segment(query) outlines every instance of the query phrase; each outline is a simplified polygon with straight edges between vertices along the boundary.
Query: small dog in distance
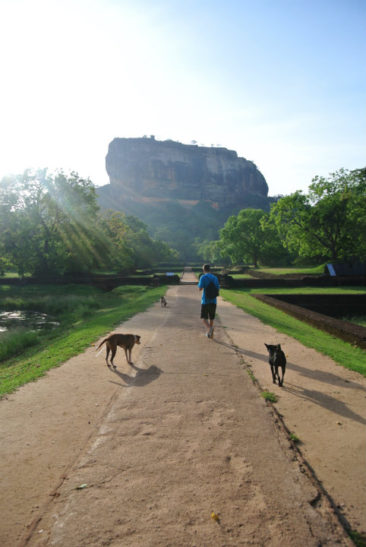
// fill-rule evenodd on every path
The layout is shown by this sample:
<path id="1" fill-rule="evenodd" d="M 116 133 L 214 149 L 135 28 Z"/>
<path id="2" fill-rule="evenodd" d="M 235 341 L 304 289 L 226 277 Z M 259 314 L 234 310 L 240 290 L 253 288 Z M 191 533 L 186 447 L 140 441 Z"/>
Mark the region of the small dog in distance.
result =
<path id="1" fill-rule="evenodd" d="M 167 302 L 164 296 L 161 296 L 160 300 L 161 306 L 162 307 L 167 307 Z"/>
<path id="2" fill-rule="evenodd" d="M 286 358 L 284 353 L 281 348 L 281 344 L 273 345 L 265 344 L 266 347 L 269 353 L 269 362 L 271 369 L 273 383 L 276 383 L 277 378 L 279 387 L 282 387 L 286 368 Z M 282 371 L 282 378 L 280 378 L 279 371 L 280 367 Z"/>
<path id="3" fill-rule="evenodd" d="M 133 364 L 131 360 L 131 356 L 132 350 L 135 344 L 140 344 L 141 337 L 139 335 L 129 334 L 112 334 L 112 335 L 103 340 L 98 347 L 97 350 L 105 343 L 106 345 L 106 362 L 108 367 L 112 366 L 115 370 L 117 368 L 113 362 L 118 346 L 124 349 L 126 358 L 128 364 Z M 110 364 L 108 362 L 108 356 L 111 351 L 111 355 Z"/>

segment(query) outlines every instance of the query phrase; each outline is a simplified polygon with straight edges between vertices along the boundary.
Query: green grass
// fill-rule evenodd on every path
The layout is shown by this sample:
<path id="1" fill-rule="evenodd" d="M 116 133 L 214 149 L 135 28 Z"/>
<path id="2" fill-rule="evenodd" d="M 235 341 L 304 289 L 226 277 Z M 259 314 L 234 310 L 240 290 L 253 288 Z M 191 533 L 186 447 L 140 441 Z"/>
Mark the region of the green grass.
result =
<path id="1" fill-rule="evenodd" d="M 276 395 L 274 393 L 266 391 L 262 391 L 264 392 L 261 392 L 261 396 L 267 401 L 274 403 L 278 401 L 278 399 Z"/>
<path id="2" fill-rule="evenodd" d="M 20 278 L 20 275 L 15 271 L 6 271 L 3 276 L 0 277 L 4 278 Z M 23 277 L 30 277 L 30 274 L 26 273 Z"/>
<path id="3" fill-rule="evenodd" d="M 256 381 L 256 379 L 253 372 L 249 366 L 247 366 L 246 370 L 248 375 L 254 384 Z"/>
<path id="4" fill-rule="evenodd" d="M 95 288 L 84 285 L 41 285 L 43 286 L 34 285 L 22 287 L 15 287 L 4 285 L 0 285 L 0 308 L 3 310 L 34 310 L 43 312 L 53 316 L 68 315 L 73 314 L 79 316 L 88 313 L 99 306 L 98 300 L 101 291 Z"/>
<path id="5" fill-rule="evenodd" d="M 223 289 L 219 292 L 223 298 L 281 332 L 298 340 L 305 346 L 313 348 L 330 357 L 338 364 L 366 376 L 366 352 L 340 339 L 295 318 L 269 305 L 259 301 L 251 295 L 255 293 L 287 293 L 336 294 L 365 293 L 366 287 L 347 287 L 326 289 L 305 287 L 293 289 L 259 289 L 253 290 L 247 289 L 233 290 Z"/>
<path id="6" fill-rule="evenodd" d="M 357 547 L 366 547 L 366 538 L 364 534 L 361 535 L 361 534 L 354 530 L 351 530 L 349 533 L 350 536 L 353 541 Z"/>
<path id="7" fill-rule="evenodd" d="M 60 365 L 68 359 L 82 352 L 100 337 L 111 330 L 117 325 L 139 312 L 143 311 L 165 293 L 166 287 L 153 288 L 142 286 L 121 286 L 112 291 L 107 293 L 93 287 L 74 285 L 66 286 L 35 286 L 18 288 L 14 292 L 14 288 L 1 286 L 0 293 L 0 309 L 5 301 L 7 306 L 17 304 L 17 309 L 27 309 L 30 302 L 34 305 L 38 304 L 37 311 L 52 312 L 61 323 L 60 327 L 50 332 L 43 334 L 38 334 L 38 339 L 30 342 L 35 345 L 28 347 L 24 344 L 18 348 L 19 355 L 0 362 L 0 397 L 13 391 L 28 382 L 33 381 L 45 374 L 47 370 Z"/>
<path id="8" fill-rule="evenodd" d="M 28 331 L 22 328 L 16 328 L 11 331 L 2 333 L 0 336 L 0 361 L 7 359 L 13 355 L 18 354 L 22 351 L 31 346 L 37 345 L 40 341 L 40 337 L 38 332 Z"/>
<path id="9" fill-rule="evenodd" d="M 240 289 L 240 292 L 244 291 L 252 293 L 269 294 L 366 294 L 366 286 L 332 287 L 313 287 L 309 286 L 307 287 L 296 287 L 292 288 L 286 287 L 273 287 L 263 288 L 263 287 L 256 289 L 255 288 L 247 290 L 245 289 Z"/>
<path id="10" fill-rule="evenodd" d="M 300 440 L 298 436 L 294 433 L 290 433 L 289 437 L 291 441 L 295 443 L 295 444 L 299 444 L 300 442 Z"/>
<path id="11" fill-rule="evenodd" d="M 310 274 L 314 274 L 319 275 L 324 274 L 324 264 L 311 267 L 285 267 L 281 268 L 269 267 L 261 267 L 257 269 L 257 271 L 274 275 L 298 274 L 303 274 L 305 275 Z"/>
<path id="12" fill-rule="evenodd" d="M 135 274 L 131 274 L 127 276 L 132 279 L 135 278 L 144 278 L 149 279 L 153 277 L 153 274 L 146 274 L 140 273 L 142 274 L 137 273 L 133 273 Z"/>

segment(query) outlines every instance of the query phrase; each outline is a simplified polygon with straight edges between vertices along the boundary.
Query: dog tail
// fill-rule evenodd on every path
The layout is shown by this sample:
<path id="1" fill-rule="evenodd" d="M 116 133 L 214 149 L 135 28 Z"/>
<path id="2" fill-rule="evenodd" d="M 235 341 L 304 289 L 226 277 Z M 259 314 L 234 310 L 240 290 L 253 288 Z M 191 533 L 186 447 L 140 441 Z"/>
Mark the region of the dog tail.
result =
<path id="1" fill-rule="evenodd" d="M 109 339 L 107 338 L 103 340 L 96 349 L 96 351 Z M 103 351 L 103 347 L 96 355 L 96 357 Z"/>

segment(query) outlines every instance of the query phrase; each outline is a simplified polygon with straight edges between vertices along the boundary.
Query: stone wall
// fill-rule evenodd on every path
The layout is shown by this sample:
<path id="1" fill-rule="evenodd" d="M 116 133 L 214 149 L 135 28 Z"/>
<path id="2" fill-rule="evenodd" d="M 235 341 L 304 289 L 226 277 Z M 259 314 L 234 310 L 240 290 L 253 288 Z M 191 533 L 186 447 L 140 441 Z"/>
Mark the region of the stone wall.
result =
<path id="1" fill-rule="evenodd" d="M 351 322 L 338 319 L 327 314 L 332 310 L 338 314 L 338 311 L 341 306 L 346 304 L 351 295 L 287 295 L 253 294 L 255 298 L 265 303 L 275 307 L 300 320 L 308 323 L 319 329 L 327 332 L 363 349 L 366 349 L 366 328 Z M 322 302 L 325 312 L 321 313 L 308 308 L 311 300 L 311 296 L 313 296 L 312 303 L 319 311 L 320 307 L 315 301 L 320 296 L 324 297 Z M 350 302 L 350 310 L 344 307 L 343 311 L 344 315 L 355 313 L 354 309 Z M 366 295 L 355 295 L 356 298 L 363 300 L 363 311 L 365 305 Z M 352 304 L 356 307 L 356 302 Z M 307 307 L 303 307 L 305 303 Z"/>

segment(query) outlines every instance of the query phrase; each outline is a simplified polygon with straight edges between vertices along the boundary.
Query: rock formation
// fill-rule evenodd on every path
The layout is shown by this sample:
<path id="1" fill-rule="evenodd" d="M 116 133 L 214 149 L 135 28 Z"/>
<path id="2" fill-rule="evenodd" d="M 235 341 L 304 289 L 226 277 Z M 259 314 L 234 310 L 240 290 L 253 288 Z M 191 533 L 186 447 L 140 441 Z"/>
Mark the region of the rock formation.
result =
<path id="1" fill-rule="evenodd" d="M 248 202 L 258 202 L 258 206 L 265 206 L 267 201 L 268 187 L 263 176 L 252 162 L 237 156 L 236 152 L 225 148 L 205 147 L 194 145 L 186 145 L 172 141 L 158 141 L 153 138 L 116 138 L 110 143 L 106 161 L 106 169 L 110 179 L 110 185 L 99 190 L 100 197 L 112 190 L 114 198 L 120 193 L 121 204 L 127 199 L 141 201 L 142 197 L 160 200 L 172 199 L 193 202 L 205 201 L 211 203 L 216 209 L 226 209 L 248 206 Z"/>
<path id="2" fill-rule="evenodd" d="M 105 165 L 110 179 L 110 184 L 97 188 L 98 201 L 101 208 L 117 210 L 138 217 L 147 225 L 152 236 L 164 240 L 171 246 L 179 250 L 181 255 L 188 259 L 194 256 L 194 241 L 198 239 L 203 240 L 213 240 L 218 238 L 218 232 L 229 216 L 235 214 L 241 209 L 250 207 L 269 210 L 268 186 L 263 176 L 252 162 L 237 156 L 236 152 L 223 148 L 186 145 L 172 141 L 158 141 L 152 138 L 116 138 L 110 143 Z"/>

